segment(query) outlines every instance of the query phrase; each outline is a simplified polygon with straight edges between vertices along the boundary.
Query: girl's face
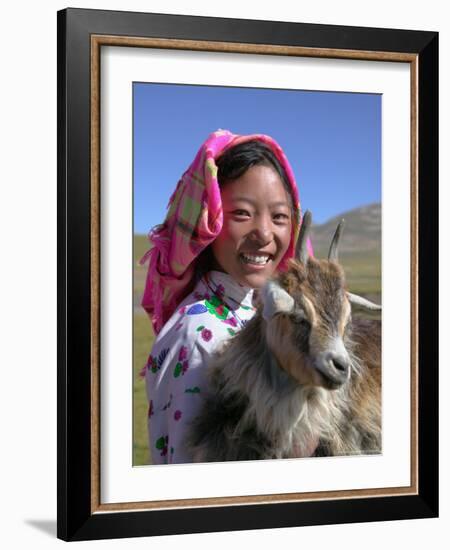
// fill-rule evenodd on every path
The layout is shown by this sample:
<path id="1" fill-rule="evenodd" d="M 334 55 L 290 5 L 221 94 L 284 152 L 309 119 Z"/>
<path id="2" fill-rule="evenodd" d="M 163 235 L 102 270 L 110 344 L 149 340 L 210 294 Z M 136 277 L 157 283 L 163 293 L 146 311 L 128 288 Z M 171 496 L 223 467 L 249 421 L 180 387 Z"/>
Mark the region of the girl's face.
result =
<path id="1" fill-rule="evenodd" d="M 292 214 L 288 194 L 278 174 L 274 168 L 264 165 L 257 165 L 251 167 L 237 179 L 226 183 L 221 191 L 223 210 L 223 226 L 221 232 L 211 245 L 213 254 L 218 265 L 214 267 L 229 274 L 240 284 L 253 288 L 260 288 L 275 271 L 288 248 L 291 237 Z"/>

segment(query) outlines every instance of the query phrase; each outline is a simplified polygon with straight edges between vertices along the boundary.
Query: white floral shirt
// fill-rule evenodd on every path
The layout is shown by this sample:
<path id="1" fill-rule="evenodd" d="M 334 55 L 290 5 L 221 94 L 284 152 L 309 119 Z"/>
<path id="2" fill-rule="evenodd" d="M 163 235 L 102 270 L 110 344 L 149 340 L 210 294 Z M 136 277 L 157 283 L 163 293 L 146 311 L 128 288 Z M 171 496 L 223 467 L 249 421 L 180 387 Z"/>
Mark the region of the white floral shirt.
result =
<path id="1" fill-rule="evenodd" d="M 211 271 L 199 280 L 193 292 L 186 297 L 159 333 L 154 343 L 144 372 L 149 405 L 148 414 L 148 429 L 151 464 L 159 464 L 188 463 L 193 462 L 183 443 L 189 423 L 199 412 L 207 385 L 206 370 L 210 356 L 222 342 L 232 337 L 254 314 L 256 310 L 253 304 L 253 289 L 240 285 L 228 274 L 217 271 Z"/>

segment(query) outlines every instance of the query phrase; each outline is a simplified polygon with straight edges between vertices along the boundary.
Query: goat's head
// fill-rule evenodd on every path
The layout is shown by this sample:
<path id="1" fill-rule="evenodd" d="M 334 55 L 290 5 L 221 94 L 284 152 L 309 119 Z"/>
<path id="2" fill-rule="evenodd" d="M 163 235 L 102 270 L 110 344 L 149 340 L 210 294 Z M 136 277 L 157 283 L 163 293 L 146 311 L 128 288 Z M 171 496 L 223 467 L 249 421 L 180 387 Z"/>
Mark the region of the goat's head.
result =
<path id="1" fill-rule="evenodd" d="M 262 290 L 263 316 L 266 322 L 266 334 L 268 345 L 282 368 L 303 385 L 321 386 L 330 389 L 336 389 L 346 382 L 350 376 L 352 364 L 348 348 L 352 308 L 357 308 L 372 312 L 380 312 L 381 307 L 361 297 L 352 294 L 347 291 L 344 272 L 338 261 L 338 247 L 343 225 L 343 219 L 334 234 L 327 261 L 309 257 L 306 244 L 311 226 L 311 214 L 306 211 L 302 224 L 295 259 L 290 260 L 288 270 L 279 274 L 277 278 L 268 281 Z"/>

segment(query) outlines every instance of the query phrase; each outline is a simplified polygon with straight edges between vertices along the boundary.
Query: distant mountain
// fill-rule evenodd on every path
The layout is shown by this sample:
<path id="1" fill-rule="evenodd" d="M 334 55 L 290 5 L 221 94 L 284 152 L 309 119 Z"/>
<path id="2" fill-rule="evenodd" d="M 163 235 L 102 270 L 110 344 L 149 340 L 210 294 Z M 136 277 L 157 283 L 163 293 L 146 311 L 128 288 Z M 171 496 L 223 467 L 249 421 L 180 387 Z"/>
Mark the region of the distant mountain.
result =
<path id="1" fill-rule="evenodd" d="M 314 251 L 314 256 L 320 259 L 327 258 L 329 249 L 333 235 L 341 219 L 346 220 L 339 244 L 339 259 L 345 269 L 347 281 L 352 292 L 361 293 L 379 304 L 381 288 L 381 203 L 374 203 L 344 212 L 332 218 L 325 223 L 312 226 L 311 235 L 311 240 Z"/>
<path id="2" fill-rule="evenodd" d="M 332 218 L 325 223 L 318 225 L 313 224 L 311 232 L 311 238 L 314 250 L 315 256 L 319 257 L 323 257 L 327 255 L 332 238 L 337 227 L 341 219 L 345 219 L 345 223 L 341 237 L 339 248 L 339 254 L 341 257 L 358 255 L 373 255 L 378 256 L 381 252 L 381 203 L 375 203 L 344 212 Z"/>

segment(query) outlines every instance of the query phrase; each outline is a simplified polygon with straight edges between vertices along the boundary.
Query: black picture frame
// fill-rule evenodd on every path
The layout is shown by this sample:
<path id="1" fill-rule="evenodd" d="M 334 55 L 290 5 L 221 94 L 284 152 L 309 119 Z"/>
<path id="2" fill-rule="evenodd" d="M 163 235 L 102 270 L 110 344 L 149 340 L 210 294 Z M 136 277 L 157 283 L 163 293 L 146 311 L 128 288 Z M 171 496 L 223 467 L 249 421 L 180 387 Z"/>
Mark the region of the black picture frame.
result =
<path id="1" fill-rule="evenodd" d="M 438 33 L 433 32 L 171 15 L 78 9 L 67 9 L 58 12 L 58 367 L 58 507 L 57 536 L 66 541 L 313 525 L 438 517 Z M 96 176 L 92 168 L 92 36 L 151 38 L 188 41 L 304 48 L 311 49 L 310 56 L 321 50 L 324 56 L 355 58 L 377 52 L 389 57 L 390 53 L 410 55 L 415 62 L 417 91 L 417 206 L 415 230 L 417 234 L 417 300 L 418 368 L 417 375 L 417 493 L 363 498 L 319 499 L 310 501 L 178 508 L 106 512 L 97 509 L 93 497 L 93 488 L 98 481 L 92 459 L 92 432 L 96 429 L 92 414 L 93 380 L 91 366 L 98 349 L 92 337 L 92 266 L 98 259 L 92 245 L 93 218 L 99 214 L 92 205 L 92 181 Z"/>

